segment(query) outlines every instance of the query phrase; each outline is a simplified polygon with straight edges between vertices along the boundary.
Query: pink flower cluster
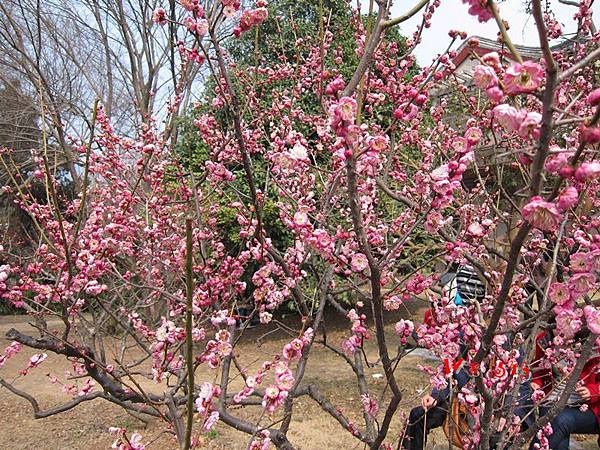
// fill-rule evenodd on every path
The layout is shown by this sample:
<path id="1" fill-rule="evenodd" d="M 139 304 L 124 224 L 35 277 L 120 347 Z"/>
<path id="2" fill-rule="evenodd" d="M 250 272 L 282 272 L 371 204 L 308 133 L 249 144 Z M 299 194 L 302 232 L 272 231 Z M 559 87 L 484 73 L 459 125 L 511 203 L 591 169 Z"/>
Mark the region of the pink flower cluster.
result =
<path id="1" fill-rule="evenodd" d="M 378 403 L 376 399 L 372 398 L 367 394 L 362 394 L 361 396 L 361 400 L 363 407 L 364 411 L 371 417 L 374 418 L 377 416 L 378 410 Z"/>
<path id="2" fill-rule="evenodd" d="M 478 18 L 478 21 L 483 23 L 488 21 L 494 17 L 492 12 L 490 9 L 486 0 L 462 0 L 465 4 L 469 5 L 468 13 Z"/>
<path id="3" fill-rule="evenodd" d="M 157 8 L 153 13 L 152 18 L 153 22 L 161 26 L 166 25 L 167 21 L 167 16 L 165 10 L 162 8 Z"/>
<path id="4" fill-rule="evenodd" d="M 207 342 L 205 351 L 203 353 L 199 358 L 200 362 L 207 362 L 209 366 L 214 369 L 219 366 L 221 359 L 231 354 L 232 348 L 230 341 L 231 337 L 229 332 L 226 330 L 221 330 L 216 333 L 215 339 Z"/>
<path id="5" fill-rule="evenodd" d="M 522 215 L 531 225 L 539 229 L 547 231 L 555 231 L 563 217 L 555 204 L 544 200 L 539 196 L 534 196 L 522 209 Z"/>
<path id="6" fill-rule="evenodd" d="M 267 8 L 263 7 L 259 7 L 251 10 L 246 10 L 243 12 L 238 26 L 234 28 L 234 33 L 236 37 L 240 37 L 241 34 L 250 30 L 252 27 L 260 25 L 262 22 L 268 18 L 268 12 Z"/>
<path id="7" fill-rule="evenodd" d="M 44 361 L 47 359 L 48 355 L 45 353 L 41 354 L 35 354 L 31 356 L 28 362 L 28 366 L 24 369 L 19 372 L 23 375 L 27 375 L 28 371 L 37 367 Z M 11 355 L 15 353 L 17 352 L 12 352 Z M 6 354 L 6 350 L 5 348 L 5 352 Z"/>
<path id="8" fill-rule="evenodd" d="M 400 341 L 403 345 L 407 343 L 407 338 L 412 334 L 415 329 L 414 323 L 410 320 L 402 319 L 395 324 L 395 330 L 396 334 L 400 337 Z"/>
<path id="9" fill-rule="evenodd" d="M 541 121 L 542 117 L 540 113 L 534 111 L 518 110 L 513 106 L 506 104 L 497 105 L 493 110 L 493 116 L 499 124 L 509 132 L 518 132 L 519 136 L 526 138 L 532 138 L 536 139 L 539 137 Z"/>
<path id="10" fill-rule="evenodd" d="M 22 348 L 21 344 L 15 341 L 14 340 L 11 344 L 4 349 L 4 354 L 0 354 L 0 367 L 2 367 L 6 362 L 9 359 L 16 354 L 20 352 Z"/>
<path id="11" fill-rule="evenodd" d="M 213 399 L 218 399 L 221 394 L 221 388 L 208 382 L 205 382 L 201 385 L 199 394 L 195 401 L 196 408 L 203 420 L 202 430 L 205 432 L 209 432 L 219 420 L 219 412 L 213 409 Z"/>
<path id="12" fill-rule="evenodd" d="M 338 101 L 332 104 L 329 109 L 330 121 L 331 126 L 337 136 L 344 138 L 346 145 L 350 146 L 355 143 L 358 138 L 358 127 L 354 123 L 357 108 L 357 104 L 355 99 L 348 97 L 343 97 Z"/>
<path id="13" fill-rule="evenodd" d="M 110 435 L 116 438 L 111 447 L 112 449 L 121 450 L 145 450 L 146 446 L 142 442 L 142 436 L 138 433 L 134 431 L 128 439 L 127 434 L 127 429 L 120 427 L 110 427 L 109 430 Z"/>
<path id="14" fill-rule="evenodd" d="M 269 450 L 271 447 L 271 443 L 270 434 L 269 430 L 262 430 L 258 435 L 256 439 L 251 442 L 247 450 Z"/>
<path id="15" fill-rule="evenodd" d="M 337 93 L 343 90 L 345 86 L 345 83 L 342 77 L 338 75 L 338 76 L 334 78 L 331 82 L 329 82 L 324 91 L 326 95 L 330 95 L 333 96 L 337 95 Z"/>
<path id="16" fill-rule="evenodd" d="M 353 354 L 357 349 L 361 347 L 363 339 L 369 339 L 368 331 L 364 324 L 366 320 L 366 315 L 357 313 L 355 309 L 351 309 L 348 313 L 347 317 L 352 323 L 352 329 L 353 335 L 342 343 L 342 349 L 349 354 Z"/>
<path id="17" fill-rule="evenodd" d="M 506 71 L 503 80 L 505 92 L 510 95 L 514 95 L 522 93 L 527 93 L 535 91 L 542 83 L 544 75 L 544 71 L 541 65 L 532 61 L 525 61 L 523 64 L 517 63 L 509 67 Z"/>

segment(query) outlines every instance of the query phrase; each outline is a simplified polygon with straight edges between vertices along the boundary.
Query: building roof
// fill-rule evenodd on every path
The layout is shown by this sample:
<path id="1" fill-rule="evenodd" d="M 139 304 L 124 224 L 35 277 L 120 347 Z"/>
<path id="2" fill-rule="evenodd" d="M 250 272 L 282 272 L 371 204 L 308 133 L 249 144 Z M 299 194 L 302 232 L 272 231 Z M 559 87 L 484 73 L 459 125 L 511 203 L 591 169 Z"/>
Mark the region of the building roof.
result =
<path id="1" fill-rule="evenodd" d="M 456 57 L 452 60 L 457 68 L 473 51 L 480 56 L 493 51 L 497 52 L 502 56 L 514 62 L 513 56 L 505 45 L 495 40 L 477 36 L 474 36 L 469 39 L 465 40 L 457 50 Z M 535 47 L 520 45 L 514 46 L 524 60 L 539 60 L 542 56 L 542 52 L 540 47 Z M 566 39 L 550 48 L 554 51 L 562 49 L 573 44 L 574 39 Z M 472 38 L 477 40 L 477 45 L 473 46 L 470 42 Z"/>

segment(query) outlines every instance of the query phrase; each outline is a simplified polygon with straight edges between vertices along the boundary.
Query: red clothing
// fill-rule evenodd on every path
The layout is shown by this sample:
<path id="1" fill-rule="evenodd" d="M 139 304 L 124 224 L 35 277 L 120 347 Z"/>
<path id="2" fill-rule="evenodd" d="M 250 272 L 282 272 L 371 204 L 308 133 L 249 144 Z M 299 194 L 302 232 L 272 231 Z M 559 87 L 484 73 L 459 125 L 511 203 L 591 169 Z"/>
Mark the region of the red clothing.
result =
<path id="1" fill-rule="evenodd" d="M 431 327 L 434 325 L 433 318 L 433 313 L 432 308 L 429 308 L 425 313 L 423 321 L 423 323 L 430 327 Z"/>
<path id="2" fill-rule="evenodd" d="M 586 363 L 579 378 L 582 383 L 590 392 L 591 398 L 586 402 L 595 415 L 600 424 L 600 356 L 595 356 Z M 535 358 L 532 364 L 532 383 L 538 384 L 547 394 L 553 389 L 554 377 L 551 368 L 542 368 L 536 367 L 545 355 L 544 340 L 547 334 L 545 331 L 538 334 L 536 338 Z"/>

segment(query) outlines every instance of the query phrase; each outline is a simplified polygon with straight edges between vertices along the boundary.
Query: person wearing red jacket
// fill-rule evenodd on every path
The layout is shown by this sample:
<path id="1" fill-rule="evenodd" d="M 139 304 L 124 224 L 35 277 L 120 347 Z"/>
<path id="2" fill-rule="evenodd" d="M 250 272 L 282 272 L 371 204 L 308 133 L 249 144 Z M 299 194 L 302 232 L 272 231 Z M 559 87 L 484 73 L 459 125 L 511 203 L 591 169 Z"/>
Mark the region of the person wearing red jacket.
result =
<path id="1" fill-rule="evenodd" d="M 553 433 L 548 437 L 550 450 L 569 450 L 570 434 L 600 434 L 600 356 L 596 355 L 589 359 L 582 370 L 576 389 L 569 397 L 566 407 L 551 422 Z M 560 398 L 567 380 L 562 379 L 556 365 L 551 368 L 543 367 L 537 367 L 545 354 L 545 348 L 552 344 L 553 334 L 550 330 L 539 333 L 536 339 L 536 345 L 535 358 L 532 364 L 532 379 L 531 384 L 532 390 L 543 390 L 546 394 L 540 406 L 540 415 L 544 415 L 552 405 Z M 585 404 L 589 407 L 586 409 L 580 407 Z"/>

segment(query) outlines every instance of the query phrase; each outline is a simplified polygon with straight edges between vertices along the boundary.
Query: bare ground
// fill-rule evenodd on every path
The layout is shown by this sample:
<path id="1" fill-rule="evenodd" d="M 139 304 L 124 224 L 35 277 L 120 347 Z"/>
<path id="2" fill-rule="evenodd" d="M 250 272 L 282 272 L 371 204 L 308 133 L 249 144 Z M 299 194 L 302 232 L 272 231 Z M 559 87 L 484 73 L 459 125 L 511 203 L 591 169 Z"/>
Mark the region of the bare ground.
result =
<path id="1" fill-rule="evenodd" d="M 107 431 L 111 425 L 142 433 L 148 449 L 178 449 L 175 441 L 162 422 L 152 419 L 147 425 L 120 408 L 101 399 L 83 403 L 68 412 L 42 419 L 34 420 L 30 404 L 0 387 L 0 449 L 49 449 L 74 450 L 110 448 L 112 440 Z M 356 379 L 349 366 L 321 345 L 316 345 L 307 368 L 305 382 L 316 384 L 332 403 L 359 426 L 363 425 L 360 399 L 357 394 Z M 308 397 L 302 397 L 295 403 L 294 418 L 288 437 L 297 448 L 303 450 L 346 449 L 362 449 L 355 439 Z M 70 363 L 62 357 L 50 354 L 48 358 L 40 367 L 15 381 L 15 386 L 36 396 L 42 408 L 48 408 L 69 400 L 70 396 L 62 392 L 60 386 L 50 383 L 47 375 L 53 375 L 64 381 L 64 371 L 72 369 Z M 263 361 L 280 352 L 282 347 L 290 339 L 282 332 L 272 333 L 258 344 L 259 330 L 253 330 L 236 348 L 236 354 L 243 365 L 250 367 L 249 373 Z M 428 361 L 422 357 L 409 355 L 401 360 L 396 372 L 404 393 L 400 411 L 407 413 L 418 401 L 420 391 L 428 389 L 427 377 L 416 368 L 417 364 L 436 364 L 433 360 Z M 202 448 L 213 449 L 245 449 L 248 444 L 248 436 L 219 423 L 215 431 L 205 438 Z M 0 376 L 7 379 L 26 366 L 28 358 L 36 352 L 24 348 L 22 352 L 0 369 Z M 12 327 L 28 332 L 27 317 L 0 317 L 0 349 L 7 343 L 3 336 Z M 375 393 L 381 394 L 386 383 L 377 375 L 383 373 L 380 364 L 366 370 L 368 379 Z M 337 326 L 327 334 L 328 342 L 337 347 L 348 333 L 348 327 Z M 429 437 L 428 448 L 447 448 L 447 442 L 441 430 L 437 430 Z M 256 420 L 260 415 L 259 407 L 239 407 L 232 412 L 241 417 Z M 402 427 L 400 414 L 393 421 L 389 438 L 397 437 Z M 213 380 L 216 373 L 205 370 L 198 374 L 198 380 Z M 596 448 L 594 441 L 589 438 L 577 448 Z M 264 417 L 260 423 L 263 427 L 279 419 L 275 417 Z M 161 386 L 144 383 L 148 390 L 159 393 Z M 373 349 L 367 356 L 372 363 L 377 359 Z M 239 387 L 239 380 L 235 380 L 233 385 Z M 389 339 L 394 339 L 390 327 Z"/>

